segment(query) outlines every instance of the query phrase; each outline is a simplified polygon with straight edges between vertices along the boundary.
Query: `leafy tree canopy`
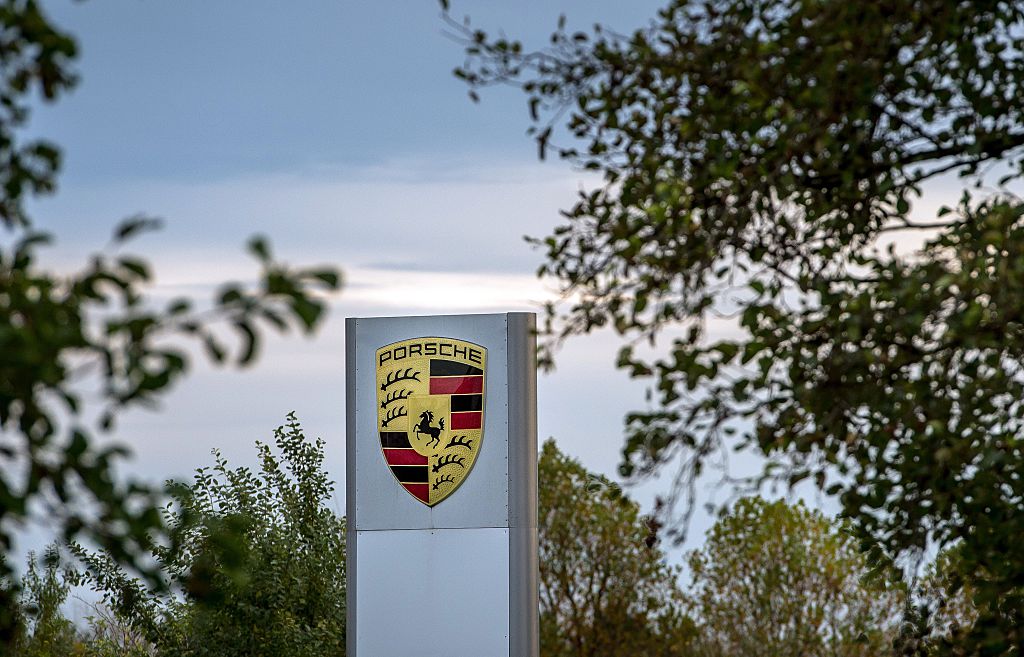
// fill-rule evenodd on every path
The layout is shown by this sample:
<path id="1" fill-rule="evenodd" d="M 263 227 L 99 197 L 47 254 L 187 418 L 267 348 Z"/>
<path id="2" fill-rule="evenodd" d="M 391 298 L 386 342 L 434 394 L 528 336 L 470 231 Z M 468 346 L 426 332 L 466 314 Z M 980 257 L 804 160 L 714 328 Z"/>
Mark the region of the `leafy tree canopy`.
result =
<path id="1" fill-rule="evenodd" d="M 916 587 L 909 625 L 916 626 L 912 636 L 924 646 L 936 646 L 947 649 L 953 648 L 972 632 L 977 618 L 977 609 L 973 601 L 976 592 L 971 584 L 965 581 L 959 546 L 954 546 L 941 552 L 928 567 Z"/>
<path id="2" fill-rule="evenodd" d="M 80 648 L 74 624 L 63 615 L 61 607 L 67 601 L 71 587 L 66 576 L 60 572 L 60 548 L 55 544 L 48 547 L 41 560 L 37 560 L 36 555 L 30 552 L 28 556 L 28 568 L 22 579 L 19 595 L 14 609 L 16 622 L 14 636 L 9 652 L 5 652 L 4 646 L 0 643 L 0 654 L 9 654 L 21 657 L 70 657 Z"/>
<path id="3" fill-rule="evenodd" d="M 626 654 L 672 657 L 685 655 L 693 634 L 691 621 L 686 617 L 677 580 L 678 572 L 665 564 L 665 554 L 653 542 L 648 520 L 640 515 L 638 506 L 608 480 L 593 474 L 559 451 L 551 439 L 542 448 L 539 465 L 539 502 L 541 646 L 546 657 L 609 657 Z"/>
<path id="4" fill-rule="evenodd" d="M 764 476 L 793 484 L 806 479 L 839 499 L 853 527 L 890 557 L 915 561 L 931 546 L 961 542 L 960 565 L 975 587 L 979 618 L 962 649 L 1002 655 L 1024 642 L 1023 455 L 1024 207 L 1008 189 L 1023 172 L 1024 7 L 1021 3 L 924 0 L 848 3 L 807 0 L 672 0 L 646 28 L 623 36 L 600 26 L 588 33 L 557 29 L 548 48 L 533 52 L 448 17 L 465 39 L 469 61 L 456 72 L 473 90 L 500 82 L 520 85 L 526 94 L 542 158 L 551 149 L 575 165 L 602 173 L 604 184 L 582 193 L 553 235 L 539 242 L 548 254 L 542 272 L 560 280 L 567 303 L 550 311 L 553 341 L 609 326 L 625 340 L 618 363 L 634 375 L 651 378 L 657 406 L 629 415 L 622 473 L 640 477 L 677 458 L 684 497 L 712 455 L 741 449 L 768 457 Z M 962 190 L 961 202 L 929 216 L 913 211 L 927 185 Z M 728 318 L 740 338 L 722 339 L 708 330 L 710 319 Z M 635 344 L 665 336 L 652 358 L 639 357 Z M 915 252 L 885 247 L 894 238 L 919 245 Z M 551 139 L 565 128 L 570 143 L 559 146 Z"/>
<path id="5" fill-rule="evenodd" d="M 255 237 L 248 246 L 258 263 L 259 275 L 255 285 L 224 284 L 209 304 L 181 298 L 164 305 L 146 296 L 152 274 L 145 260 L 122 251 L 123 242 L 160 224 L 153 217 L 131 217 L 116 230 L 109 248 L 75 271 L 45 266 L 38 254 L 52 236 L 35 230 L 24 206 L 30 197 L 55 191 L 61 151 L 52 141 L 24 138 L 34 102 L 54 102 L 75 85 L 76 40 L 49 20 L 34 0 L 0 0 L 0 229 L 7 234 L 0 244 L 0 554 L 9 555 L 15 530 L 40 507 L 59 525 L 66 540 L 83 532 L 119 561 L 138 564 L 152 531 L 161 527 L 154 493 L 139 483 L 117 481 L 110 468 L 122 449 L 95 447 L 94 434 L 110 430 L 118 413 L 132 406 L 154 403 L 187 373 L 190 341 L 199 343 L 212 363 L 248 365 L 256 358 L 261 337 L 268 330 L 313 332 L 326 310 L 322 291 L 337 290 L 341 279 L 335 268 L 294 269 L 274 259 L 266 240 Z M 0 594 L 0 644 L 11 638 L 12 591 Z"/>
<path id="6" fill-rule="evenodd" d="M 699 621 L 701 643 L 697 654 L 708 657 L 755 655 L 786 657 L 793 655 L 830 655 L 836 657 L 873 657 L 884 654 L 897 635 L 899 616 L 905 601 L 905 589 L 875 574 L 854 538 L 842 526 L 800 504 L 793 507 L 781 501 L 769 502 L 759 498 L 744 498 L 710 530 L 705 545 L 691 554 L 689 562 L 694 584 L 692 595 L 695 616 Z"/>
<path id="7" fill-rule="evenodd" d="M 655 534 L 656 524 L 606 478 L 591 473 L 547 441 L 540 459 L 541 652 L 552 657 L 607 657 L 621 655 L 720 657 L 728 655 L 865 657 L 879 655 L 909 632 L 898 633 L 898 610 L 907 602 L 906 587 L 873 568 L 844 526 L 806 508 L 754 498 L 743 499 L 710 530 L 704 547 L 690 554 L 691 587 L 681 590 L 678 569 L 667 566 Z M 323 443 L 307 441 L 292 416 L 275 434 L 274 447 L 258 443 L 259 469 L 231 468 L 218 454 L 214 467 L 198 469 L 191 486 L 179 486 L 166 520 L 186 537 L 179 552 L 156 546 L 152 554 L 169 586 L 152 589 L 106 555 L 71 546 L 87 572 L 60 574 L 57 551 L 49 550 L 42 571 L 32 557 L 24 582 L 14 654 L 95 657 L 343 654 L 345 642 L 345 566 L 344 521 L 329 508 L 333 487 L 323 471 Z M 968 588 L 959 587 L 956 550 L 943 553 L 918 591 L 919 612 L 936 617 L 927 647 L 939 646 L 971 628 L 975 615 Z M 85 629 L 77 629 L 60 613 L 71 583 L 89 583 L 104 595 Z"/>
<path id="8" fill-rule="evenodd" d="M 140 634 L 161 657 L 195 657 L 344 655 L 345 649 L 346 595 L 345 523 L 332 509 L 334 486 L 323 469 L 324 442 L 307 440 L 293 414 L 275 433 L 274 447 L 257 441 L 259 469 L 231 468 L 215 450 L 216 462 L 212 468 L 199 468 L 191 485 L 177 485 L 165 513 L 167 522 L 182 537 L 177 550 L 155 545 L 152 555 L 167 586 L 155 589 L 132 577 L 109 553 L 93 553 L 77 545 L 73 550 L 86 566 L 83 579 L 101 593 L 119 621 Z"/>

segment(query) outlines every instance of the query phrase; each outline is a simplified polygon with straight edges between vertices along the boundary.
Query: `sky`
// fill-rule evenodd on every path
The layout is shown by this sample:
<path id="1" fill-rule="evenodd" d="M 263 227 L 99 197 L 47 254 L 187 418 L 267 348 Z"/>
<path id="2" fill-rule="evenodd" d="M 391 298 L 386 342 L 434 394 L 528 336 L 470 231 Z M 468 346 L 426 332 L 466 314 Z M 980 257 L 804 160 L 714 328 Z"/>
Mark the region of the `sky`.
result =
<path id="1" fill-rule="evenodd" d="M 134 455 L 120 467 L 124 474 L 154 481 L 189 477 L 196 467 L 211 464 L 215 446 L 235 465 L 254 464 L 253 441 L 268 440 L 289 411 L 295 411 L 309 435 L 325 438 L 328 471 L 338 483 L 336 507 L 344 510 L 344 317 L 537 310 L 555 291 L 534 275 L 543 258 L 524 241 L 523 235 L 545 236 L 559 221 L 559 213 L 592 178 L 557 161 L 538 162 L 523 96 L 514 90 L 490 89 L 476 105 L 451 70 L 463 61 L 462 47 L 448 36 L 436 1 L 356 2 L 352 0 L 281 2 L 80 2 L 53 0 L 42 4 L 51 17 L 78 37 L 80 84 L 68 97 L 35 111 L 29 132 L 54 140 L 65 150 L 58 194 L 31 204 L 36 224 L 59 237 L 45 255 L 54 267 L 76 267 L 105 244 L 118 221 L 141 211 L 164 219 L 164 229 L 136 240 L 130 248 L 150 259 L 156 273 L 153 296 L 208 296 L 219 281 L 252 279 L 257 268 L 242 246 L 252 234 L 267 234 L 279 258 L 296 265 L 328 263 L 342 268 L 346 282 L 317 336 L 268 340 L 256 365 L 243 371 L 214 369 L 196 360 L 189 376 L 154 408 L 123 414 L 111 440 L 130 446 Z M 555 436 L 560 446 L 592 470 L 613 475 L 619 458 L 624 414 L 645 405 L 642 387 L 614 368 L 615 339 L 605 334 L 572 341 L 559 355 L 556 372 L 539 376 L 539 439 Z M 455 2 L 452 14 L 541 46 L 564 13 L 571 28 L 587 29 L 596 21 L 626 31 L 647 23 L 661 3 L 600 1 Z M 657 486 L 637 488 L 637 498 L 649 507 Z M 30 534 L 23 544 L 33 548 L 43 534 Z"/>
<path id="2" fill-rule="evenodd" d="M 121 471 L 153 482 L 188 477 L 196 467 L 212 464 L 210 449 L 218 447 L 233 465 L 253 465 L 255 440 L 268 440 L 289 411 L 295 411 L 308 434 L 326 440 L 328 471 L 339 484 L 335 508 L 344 510 L 344 317 L 537 310 L 555 291 L 534 275 L 543 258 L 522 239 L 524 235 L 544 236 L 559 223 L 559 211 L 595 179 L 558 161 L 538 162 L 523 96 L 510 89 L 487 90 L 476 105 L 450 71 L 463 61 L 461 47 L 446 35 L 437 3 L 429 0 L 276 2 L 130 1 L 111 3 L 50 0 L 43 8 L 79 38 L 81 84 L 66 99 L 36 111 L 29 131 L 60 143 L 66 158 L 58 194 L 31 205 L 38 226 L 56 233 L 59 244 L 48 251 L 49 265 L 70 268 L 104 245 L 119 220 L 140 212 L 162 217 L 166 227 L 131 246 L 155 265 L 154 297 L 207 296 L 218 281 L 251 279 L 257 269 L 242 247 L 252 234 L 267 234 L 280 258 L 297 265 L 330 263 L 344 270 L 345 285 L 315 338 L 270 339 L 255 366 L 242 371 L 212 369 L 197 361 L 189 376 L 155 408 L 125 413 L 112 438 L 134 450 Z M 642 386 L 614 368 L 615 337 L 597 334 L 572 341 L 560 352 L 555 372 L 539 376 L 539 438 L 555 437 L 562 449 L 596 471 L 615 476 L 626 412 L 647 407 Z M 474 24 L 542 46 L 562 13 L 571 28 L 586 29 L 597 21 L 624 32 L 647 23 L 662 3 L 645 0 L 533 0 L 516 3 L 452 0 L 453 15 L 471 14 Z M 655 481 L 631 490 L 647 509 L 664 484 Z M 692 528 L 693 546 L 711 521 L 699 513 Z"/>

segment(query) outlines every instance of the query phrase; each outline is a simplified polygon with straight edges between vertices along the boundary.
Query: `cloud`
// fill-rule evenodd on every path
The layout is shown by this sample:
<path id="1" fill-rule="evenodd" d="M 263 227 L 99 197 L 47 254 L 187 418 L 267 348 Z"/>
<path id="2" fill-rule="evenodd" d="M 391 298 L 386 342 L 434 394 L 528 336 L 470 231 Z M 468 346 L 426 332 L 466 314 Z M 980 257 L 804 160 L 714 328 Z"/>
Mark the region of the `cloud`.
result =
<path id="1" fill-rule="evenodd" d="M 332 312 L 316 340 L 270 338 L 265 344 L 258 365 L 242 375 L 196 363 L 188 380 L 166 397 L 157 412 L 136 410 L 125 416 L 114 438 L 135 448 L 130 470 L 150 480 L 187 475 L 195 466 L 208 462 L 208 448 L 221 445 L 235 461 L 248 462 L 253 438 L 265 438 L 288 410 L 297 409 L 313 435 L 327 437 L 331 472 L 342 480 L 344 432 L 344 317 L 536 310 L 556 293 L 533 275 L 540 258 L 521 241 L 524 233 L 544 235 L 559 221 L 557 208 L 571 204 L 576 189 L 589 182 L 585 176 L 553 166 L 472 160 L 438 162 L 407 160 L 376 167 L 320 169 L 300 175 L 252 175 L 200 182 L 128 180 L 118 184 L 72 184 L 34 210 L 42 223 L 63 239 L 50 257 L 66 264 L 82 262 L 88 253 L 103 246 L 116 219 L 144 210 L 166 218 L 166 228 L 129 246 L 151 260 L 156 279 L 152 294 L 160 299 L 184 295 L 208 299 L 217 284 L 229 280 L 254 281 L 258 266 L 241 248 L 248 234 L 270 234 L 276 253 L 298 266 L 324 262 L 340 265 L 346 278 L 342 293 L 331 302 Z M 572 426 L 582 436 L 604 435 L 606 439 L 577 451 L 591 467 L 612 468 L 616 459 L 621 418 L 629 404 L 641 398 L 635 383 L 613 373 L 613 351 L 602 343 L 581 341 L 567 356 L 560 371 L 544 379 L 550 401 L 542 402 L 542 435 L 569 434 Z M 599 417 L 592 418 L 595 395 L 621 401 L 601 405 Z"/>
<path id="2" fill-rule="evenodd" d="M 130 247 L 152 261 L 156 274 L 155 297 L 186 295 L 207 299 L 217 282 L 254 279 L 258 267 L 241 246 L 251 233 L 270 234 L 276 253 L 293 264 L 335 263 L 346 273 L 344 291 L 331 303 L 333 311 L 316 339 L 267 339 L 257 366 L 242 373 L 214 369 L 197 361 L 186 381 L 165 397 L 156 411 L 137 409 L 124 415 L 113 440 L 130 445 L 136 454 L 123 470 L 151 481 L 188 476 L 195 467 L 210 464 L 209 449 L 220 446 L 233 464 L 253 465 L 252 440 L 267 440 L 288 411 L 296 410 L 309 434 L 327 440 L 327 468 L 336 482 L 344 481 L 345 406 L 344 317 L 461 313 L 533 310 L 557 295 L 533 274 L 542 257 L 523 244 L 522 234 L 545 235 L 562 220 L 556 210 L 571 205 L 577 189 L 595 183 L 595 179 L 553 166 L 475 161 L 451 162 L 402 161 L 381 167 L 321 170 L 293 176 L 253 175 L 201 182 L 127 181 L 117 184 L 73 184 L 36 208 L 35 215 L 63 240 L 49 257 L 68 267 L 106 243 L 110 228 L 119 218 L 144 210 L 167 218 L 166 230 L 140 239 Z M 613 367 L 620 339 L 605 331 L 572 340 L 559 355 L 557 371 L 540 377 L 539 438 L 555 436 L 566 450 L 596 472 L 614 473 L 623 443 L 623 418 L 628 411 L 645 407 L 644 383 Z M 638 497 L 649 507 L 655 492 L 664 492 L 663 480 L 637 489 Z M 721 337 L 735 333 L 735 323 L 717 320 L 709 328 Z M 343 484 L 337 494 L 342 509 Z"/>
<path id="3" fill-rule="evenodd" d="M 348 272 L 349 287 L 345 296 L 346 302 L 372 304 L 384 309 L 409 311 L 468 312 L 535 310 L 547 299 L 553 299 L 556 295 L 535 277 L 530 275 L 471 272 L 462 273 L 354 268 Z"/>
<path id="4" fill-rule="evenodd" d="M 545 236 L 562 221 L 557 211 L 572 204 L 577 190 L 594 181 L 558 165 L 502 163 L 461 160 L 457 162 L 400 161 L 390 165 L 360 168 L 319 169 L 299 175 L 254 175 L 199 182 L 128 181 L 116 184 L 71 184 L 57 197 L 38 203 L 34 210 L 42 226 L 53 230 L 65 240 L 64 253 L 85 253 L 104 244 L 110 228 L 121 218 L 143 211 L 165 218 L 167 227 L 155 237 L 144 238 L 137 248 L 144 250 L 158 240 L 160 265 L 200 257 L 229 265 L 245 239 L 255 233 L 269 234 L 278 252 L 293 262 L 330 261 L 347 267 L 448 272 L 480 271 L 530 274 L 539 266 L 542 257 L 524 242 L 523 235 Z"/>

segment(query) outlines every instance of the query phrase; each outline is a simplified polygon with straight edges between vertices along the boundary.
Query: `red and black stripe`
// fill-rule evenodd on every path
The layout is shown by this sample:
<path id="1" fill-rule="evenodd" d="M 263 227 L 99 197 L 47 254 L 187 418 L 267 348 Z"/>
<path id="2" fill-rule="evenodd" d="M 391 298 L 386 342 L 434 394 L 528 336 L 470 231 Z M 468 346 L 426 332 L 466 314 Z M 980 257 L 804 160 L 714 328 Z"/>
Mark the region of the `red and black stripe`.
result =
<path id="1" fill-rule="evenodd" d="M 407 432 L 380 432 L 381 442 L 385 459 L 394 475 L 405 489 L 424 502 L 429 502 L 429 477 L 428 458 L 417 453 L 411 446 Z"/>
<path id="2" fill-rule="evenodd" d="M 430 359 L 430 395 L 450 395 L 450 430 L 480 429 L 482 425 L 483 395 L 483 373 L 482 369 L 456 361 L 437 359 Z"/>

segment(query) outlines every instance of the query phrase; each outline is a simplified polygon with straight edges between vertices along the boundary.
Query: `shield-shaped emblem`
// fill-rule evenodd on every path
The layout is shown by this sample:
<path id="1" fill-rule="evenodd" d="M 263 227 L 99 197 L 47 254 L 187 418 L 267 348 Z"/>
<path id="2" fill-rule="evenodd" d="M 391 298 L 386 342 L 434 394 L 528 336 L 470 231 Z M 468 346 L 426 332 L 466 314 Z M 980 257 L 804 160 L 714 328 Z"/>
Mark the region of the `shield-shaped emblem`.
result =
<path id="1" fill-rule="evenodd" d="M 482 445 L 486 365 L 486 349 L 476 344 L 450 338 L 424 337 L 394 343 L 378 349 L 376 374 L 378 409 L 378 428 L 384 460 L 401 486 L 419 501 L 429 506 L 436 505 L 454 492 L 469 474 Z"/>

